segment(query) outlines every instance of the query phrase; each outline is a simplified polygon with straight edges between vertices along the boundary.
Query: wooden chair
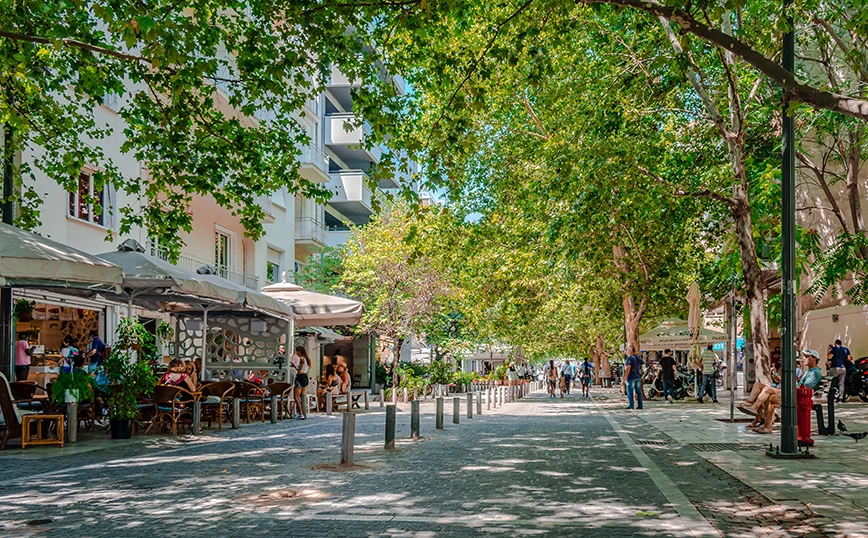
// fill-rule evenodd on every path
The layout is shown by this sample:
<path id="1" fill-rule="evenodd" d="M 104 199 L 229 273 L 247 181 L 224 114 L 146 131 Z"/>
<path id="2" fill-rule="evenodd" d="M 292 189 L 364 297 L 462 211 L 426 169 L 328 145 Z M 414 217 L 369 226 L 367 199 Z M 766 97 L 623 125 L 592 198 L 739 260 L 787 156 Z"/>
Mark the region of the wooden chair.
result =
<path id="1" fill-rule="evenodd" d="M 154 426 L 158 424 L 164 427 L 171 425 L 173 437 L 177 435 L 177 430 L 179 423 L 182 427 L 188 424 L 192 424 L 192 402 L 196 401 L 199 395 L 175 386 L 159 385 L 154 388 L 152 399 L 155 413 L 154 418 L 145 432 L 146 436 Z"/>
<path id="2" fill-rule="evenodd" d="M 30 410 L 43 411 L 43 397 L 36 398 L 36 391 L 40 388 L 36 381 L 29 381 L 22 381 L 10 382 L 9 385 L 14 402 L 19 409 L 25 409 Z"/>
<path id="3" fill-rule="evenodd" d="M 20 410 L 13 402 L 12 390 L 6 377 L 0 372 L 0 416 L 0 428 L 2 428 L 2 433 L 0 437 L 0 450 L 5 449 L 8 440 L 14 438 L 21 438 L 22 434 L 22 422 L 21 417 L 27 414 L 33 414 L 37 411 Z"/>
<path id="4" fill-rule="evenodd" d="M 293 388 L 292 384 L 283 382 L 273 382 L 266 387 L 266 397 L 269 402 L 272 396 L 277 396 L 278 400 L 278 410 L 280 419 L 284 418 L 284 414 L 289 414 L 291 406 L 290 404 L 293 400 Z M 272 408 L 271 413 L 276 412 Z"/>
<path id="5" fill-rule="evenodd" d="M 231 382 L 209 382 L 202 386 L 200 390 L 201 396 L 200 401 L 202 409 L 203 420 L 207 418 L 209 428 L 211 427 L 212 421 L 216 420 L 218 424 L 218 430 L 222 430 L 222 425 L 224 421 L 224 416 L 226 421 L 231 420 L 231 412 L 230 403 L 235 390 L 235 385 Z M 220 401 L 215 401 L 218 397 Z"/>
<path id="6" fill-rule="evenodd" d="M 240 402 L 240 412 L 244 415 L 247 424 L 258 419 L 264 422 L 265 418 L 265 391 L 257 385 L 244 381 L 234 381 L 235 388 L 234 395 Z"/>

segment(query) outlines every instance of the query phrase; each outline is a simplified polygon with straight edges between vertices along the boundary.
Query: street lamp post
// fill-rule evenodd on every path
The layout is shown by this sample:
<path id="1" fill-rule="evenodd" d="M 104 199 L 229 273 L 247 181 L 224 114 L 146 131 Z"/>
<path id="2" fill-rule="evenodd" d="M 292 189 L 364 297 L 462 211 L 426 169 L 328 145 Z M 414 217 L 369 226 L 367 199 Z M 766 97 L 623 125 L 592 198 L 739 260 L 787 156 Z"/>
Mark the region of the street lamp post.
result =
<path id="1" fill-rule="evenodd" d="M 794 119 L 788 109 L 789 103 L 784 89 L 782 116 L 782 275 L 782 309 L 781 332 L 782 363 L 781 374 L 781 437 L 779 449 L 774 451 L 769 450 L 769 455 L 774 457 L 789 458 L 804 457 L 809 453 L 799 451 L 796 426 L 796 386 L 795 371 L 796 367 L 795 316 L 796 275 L 795 264 L 795 156 Z M 793 17 L 789 13 L 792 6 L 792 0 L 784 0 L 783 6 L 788 28 L 783 37 L 783 67 L 790 73 L 794 73 L 795 46 Z M 765 420 L 773 420 L 772 416 Z"/>

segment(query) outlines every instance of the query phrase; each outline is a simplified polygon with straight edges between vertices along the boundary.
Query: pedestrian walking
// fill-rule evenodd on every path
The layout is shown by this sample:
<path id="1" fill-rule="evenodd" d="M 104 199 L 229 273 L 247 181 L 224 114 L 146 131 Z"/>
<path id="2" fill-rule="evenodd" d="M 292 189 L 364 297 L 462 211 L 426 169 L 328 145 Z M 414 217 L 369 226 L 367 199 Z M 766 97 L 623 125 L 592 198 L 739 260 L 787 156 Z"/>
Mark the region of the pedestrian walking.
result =
<path id="1" fill-rule="evenodd" d="M 660 360 L 661 377 L 664 401 L 668 403 L 672 403 L 675 380 L 678 374 L 675 360 L 670 349 L 666 349 L 663 356 Z"/>
<path id="2" fill-rule="evenodd" d="M 546 381 L 547 387 L 549 393 L 551 398 L 555 397 L 555 390 L 558 378 L 557 370 L 555 364 L 553 360 L 550 360 L 544 371 L 544 377 Z"/>
<path id="3" fill-rule="evenodd" d="M 718 403 L 716 395 L 716 370 L 719 360 L 718 356 L 713 350 L 713 344 L 709 344 L 700 356 L 702 373 L 702 383 L 698 398 L 698 403 L 703 403 L 703 397 L 710 394 L 713 403 Z"/>
<path id="4" fill-rule="evenodd" d="M 843 346 L 841 340 L 837 339 L 834 346 L 830 348 L 828 356 L 831 368 L 827 370 L 832 379 L 832 387 L 837 379 L 838 394 L 837 397 L 840 403 L 845 402 L 847 398 L 845 385 L 847 370 L 846 364 L 848 360 L 852 361 L 851 352 L 847 347 Z"/>
<path id="5" fill-rule="evenodd" d="M 566 359 L 565 362 L 561 368 L 561 375 L 563 380 L 564 386 L 561 396 L 562 398 L 564 393 L 570 394 L 570 389 L 574 372 L 574 368 L 569 359 Z"/>
<path id="6" fill-rule="evenodd" d="M 625 361 L 625 382 L 628 399 L 628 405 L 627 409 L 634 409 L 634 393 L 636 398 L 635 409 L 643 409 L 643 398 L 641 384 L 643 359 L 636 352 L 635 347 L 631 345 L 627 348 L 630 354 Z"/>
<path id="7" fill-rule="evenodd" d="M 583 397 L 589 397 L 589 387 L 593 378 L 593 366 L 586 357 L 579 367 L 579 376 L 581 381 L 582 393 Z"/>

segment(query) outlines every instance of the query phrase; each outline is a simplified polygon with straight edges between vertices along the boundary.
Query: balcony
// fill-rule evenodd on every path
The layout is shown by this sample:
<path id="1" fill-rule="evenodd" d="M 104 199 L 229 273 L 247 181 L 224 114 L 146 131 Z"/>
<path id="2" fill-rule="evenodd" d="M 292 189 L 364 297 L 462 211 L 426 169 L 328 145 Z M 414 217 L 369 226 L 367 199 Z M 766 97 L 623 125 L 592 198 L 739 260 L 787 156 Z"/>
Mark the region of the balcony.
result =
<path id="1" fill-rule="evenodd" d="M 346 130 L 345 125 L 356 125 L 357 118 L 352 114 L 342 114 L 329 114 L 325 116 L 325 123 L 324 132 L 326 145 L 350 168 L 354 169 L 367 170 L 374 163 L 378 163 L 382 155 L 382 148 L 376 146 L 369 148 L 364 147 L 365 142 L 371 131 L 370 126 L 366 123 Z"/>
<path id="2" fill-rule="evenodd" d="M 310 217 L 302 217 L 296 218 L 295 229 L 295 241 L 297 245 L 302 245 L 322 247 L 326 245 L 328 232 L 325 224 Z"/>
<path id="3" fill-rule="evenodd" d="M 341 71 L 334 64 L 331 68 L 331 72 L 326 85 L 328 90 L 334 98 L 344 110 L 352 110 L 353 106 L 352 97 L 351 93 L 353 88 L 357 88 L 361 85 L 355 81 L 350 81 L 346 74 Z"/>
<path id="4" fill-rule="evenodd" d="M 312 144 L 301 148 L 301 155 L 299 169 L 299 174 L 304 178 L 314 183 L 323 183 L 328 182 L 330 178 L 328 173 L 330 162 L 330 158 L 316 146 Z"/>
<path id="5" fill-rule="evenodd" d="M 329 190 L 333 193 L 328 203 L 355 224 L 366 224 L 373 213 L 373 206 L 372 201 L 375 197 L 368 185 L 369 178 L 362 170 L 342 170 L 331 174 L 331 180 L 328 185 Z"/>
<path id="6" fill-rule="evenodd" d="M 195 272 L 203 266 L 209 266 L 215 268 L 220 276 L 226 279 L 254 290 L 259 289 L 258 277 L 255 275 L 236 270 L 230 267 L 218 265 L 211 261 L 184 253 L 182 252 L 173 264 L 174 265 L 183 269 Z M 171 263 L 167 252 L 156 245 L 152 243 L 148 242 L 146 249 L 150 255 Z"/>

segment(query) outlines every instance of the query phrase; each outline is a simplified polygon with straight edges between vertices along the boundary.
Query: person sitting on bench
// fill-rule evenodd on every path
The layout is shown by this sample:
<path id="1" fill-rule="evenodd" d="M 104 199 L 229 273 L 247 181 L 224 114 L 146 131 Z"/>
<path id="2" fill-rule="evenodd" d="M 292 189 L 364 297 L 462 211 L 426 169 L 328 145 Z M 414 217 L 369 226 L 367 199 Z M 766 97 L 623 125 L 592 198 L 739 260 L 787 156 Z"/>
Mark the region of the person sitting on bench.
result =
<path id="1" fill-rule="evenodd" d="M 759 433 L 771 433 L 776 409 L 781 405 L 781 398 L 780 389 L 766 388 L 762 390 L 753 407 L 748 409 L 756 411 L 756 418 L 750 426 L 753 430 Z M 814 390 L 818 389 L 822 381 L 822 373 L 818 366 L 819 354 L 816 350 L 804 350 L 803 355 L 806 367 L 804 373 L 796 386 L 805 386 Z"/>

